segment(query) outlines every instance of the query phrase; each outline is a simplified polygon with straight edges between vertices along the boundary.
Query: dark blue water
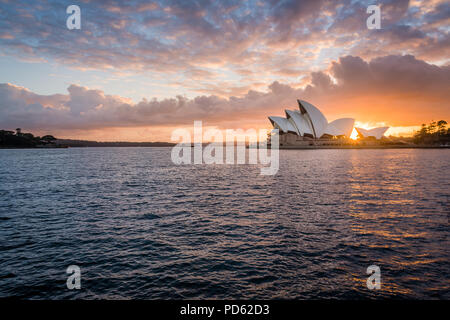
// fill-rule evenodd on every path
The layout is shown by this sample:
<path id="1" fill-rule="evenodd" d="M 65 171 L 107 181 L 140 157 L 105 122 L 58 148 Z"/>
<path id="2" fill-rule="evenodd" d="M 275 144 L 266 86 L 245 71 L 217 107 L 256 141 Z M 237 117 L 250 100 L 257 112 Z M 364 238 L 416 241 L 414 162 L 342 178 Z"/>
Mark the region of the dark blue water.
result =
<path id="1" fill-rule="evenodd" d="M 72 298 L 145 298 L 296 298 L 450 298 L 449 231 L 450 150 L 280 150 L 280 171 L 274 176 L 260 176 L 259 165 L 208 165 L 174 166 L 170 160 L 170 148 L 72 148 L 41 150 L 0 150 L 0 297 L 67 299 Z M 381 268 L 381 290 L 371 291 L 366 288 L 366 268 L 373 263 Z M 81 267 L 81 290 L 68 290 L 66 268 L 73 263 Z"/>

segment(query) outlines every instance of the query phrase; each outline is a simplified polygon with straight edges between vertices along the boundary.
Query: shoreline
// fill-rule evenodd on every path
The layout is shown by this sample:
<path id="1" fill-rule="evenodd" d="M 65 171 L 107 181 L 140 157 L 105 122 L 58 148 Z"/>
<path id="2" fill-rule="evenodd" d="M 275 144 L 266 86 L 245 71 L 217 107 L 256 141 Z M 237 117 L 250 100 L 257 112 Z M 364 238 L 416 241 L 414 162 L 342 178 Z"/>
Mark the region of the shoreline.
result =
<path id="1" fill-rule="evenodd" d="M 373 146 L 367 145 L 363 146 L 359 145 L 352 145 L 330 146 L 322 146 L 314 145 L 312 146 L 280 146 L 279 149 L 291 150 L 306 149 L 306 150 L 313 149 L 450 149 L 450 146 L 445 146 L 423 145 L 371 145 Z"/>
<path id="2" fill-rule="evenodd" d="M 281 146 L 277 149 L 290 150 L 303 150 L 326 149 L 450 149 L 450 145 L 448 146 L 421 145 L 378 145 L 368 146 L 350 145 L 330 146 L 326 146 L 314 145 L 312 146 Z M 58 149 L 81 148 L 169 148 L 174 146 L 165 145 L 167 146 L 71 146 L 49 147 L 0 147 L 0 149 Z M 246 149 L 254 148 L 258 149 L 260 147 L 251 147 L 247 145 Z M 270 148 L 269 144 L 266 148 Z"/>
<path id="3" fill-rule="evenodd" d="M 169 147 L 173 147 L 171 146 L 62 146 L 58 147 L 0 147 L 0 149 L 60 149 L 81 148 L 129 148 L 159 148 L 164 147 L 162 148 Z"/>

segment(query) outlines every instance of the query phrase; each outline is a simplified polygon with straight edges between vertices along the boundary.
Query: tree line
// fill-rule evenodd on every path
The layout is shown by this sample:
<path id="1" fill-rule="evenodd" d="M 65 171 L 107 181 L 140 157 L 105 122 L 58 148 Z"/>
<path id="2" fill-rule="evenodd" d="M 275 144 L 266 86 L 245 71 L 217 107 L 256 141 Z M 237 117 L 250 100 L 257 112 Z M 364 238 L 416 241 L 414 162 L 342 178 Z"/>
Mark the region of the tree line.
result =
<path id="1" fill-rule="evenodd" d="M 450 143 L 450 128 L 447 128 L 447 123 L 444 119 L 439 121 L 432 121 L 429 125 L 423 124 L 422 125 L 421 129 L 415 132 L 413 138 L 414 143 L 419 144 L 441 144 Z"/>
<path id="2" fill-rule="evenodd" d="M 0 130 L 0 147 L 23 147 L 30 148 L 40 146 L 48 146 L 54 145 L 56 140 L 57 140 L 54 136 L 50 135 L 46 135 L 41 137 L 35 136 L 31 133 L 23 133 L 20 128 L 17 128 L 16 131 Z"/>

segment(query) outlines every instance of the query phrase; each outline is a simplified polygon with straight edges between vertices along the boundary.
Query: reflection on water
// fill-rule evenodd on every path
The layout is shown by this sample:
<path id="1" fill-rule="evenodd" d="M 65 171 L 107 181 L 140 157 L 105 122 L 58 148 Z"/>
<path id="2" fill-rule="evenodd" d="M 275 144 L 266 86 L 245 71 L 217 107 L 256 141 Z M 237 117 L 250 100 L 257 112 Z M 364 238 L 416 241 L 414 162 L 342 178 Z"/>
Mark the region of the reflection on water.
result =
<path id="1" fill-rule="evenodd" d="M 447 275 L 449 271 L 449 150 L 280 150 L 280 171 L 274 176 L 260 176 L 259 165 L 207 165 L 175 166 L 170 162 L 170 148 L 87 148 L 59 150 L 0 150 L 0 297 L 11 296 L 30 298 L 354 298 L 449 298 L 450 285 Z M 67 290 L 65 269 L 72 264 L 80 265 L 82 272 L 82 290 L 75 292 Z M 381 266 L 382 290 L 370 292 L 366 287 L 366 268 L 373 264 Z"/>

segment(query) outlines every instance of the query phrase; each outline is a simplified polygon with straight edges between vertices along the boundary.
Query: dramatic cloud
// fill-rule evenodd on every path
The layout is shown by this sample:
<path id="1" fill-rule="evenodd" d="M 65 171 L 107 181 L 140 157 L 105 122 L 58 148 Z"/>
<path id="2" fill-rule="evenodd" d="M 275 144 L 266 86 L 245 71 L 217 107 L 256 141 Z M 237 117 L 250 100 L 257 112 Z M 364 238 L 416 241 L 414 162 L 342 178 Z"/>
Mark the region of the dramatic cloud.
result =
<path id="1" fill-rule="evenodd" d="M 171 127 L 183 125 L 191 125 L 194 120 L 203 120 L 205 124 L 221 127 L 237 126 L 242 127 L 256 126 L 268 127 L 267 115 L 283 114 L 283 108 L 296 108 L 296 98 L 302 98 L 318 105 L 331 120 L 343 116 L 352 116 L 361 122 L 381 122 L 389 121 L 388 125 L 417 125 L 432 119 L 450 119 L 450 92 L 447 87 L 450 82 L 450 66 L 439 67 L 407 55 L 379 57 L 368 62 L 359 57 L 347 56 L 332 63 L 328 72 L 315 72 L 310 75 L 311 81 L 306 87 L 298 89 L 286 84 L 273 82 L 266 92 L 248 91 L 244 96 L 224 98 L 213 95 L 196 97 L 191 99 L 181 96 L 171 99 L 155 100 L 143 100 L 137 103 L 123 97 L 108 95 L 101 91 L 74 85 L 69 86 L 67 95 L 39 95 L 11 84 L 0 84 L 0 127 L 12 129 L 16 127 L 62 131 L 78 129 L 91 130 L 106 128 L 139 127 Z"/>
<path id="2" fill-rule="evenodd" d="M 365 58 L 389 54 L 411 54 L 422 59 L 436 61 L 448 59 L 449 41 L 448 27 L 450 3 L 442 1 L 381 0 L 382 30 L 368 30 L 366 26 L 368 1 L 305 0 L 265 1 L 164 1 L 149 3 L 145 1 L 117 1 L 81 2 L 82 16 L 82 30 L 67 30 L 65 8 L 72 3 L 68 1 L 8 1 L 0 0 L 0 53 L 26 58 L 47 59 L 77 68 L 132 70 L 136 72 L 159 72 L 167 74 L 185 72 L 187 80 L 195 69 L 196 81 L 203 70 L 204 81 L 214 74 L 221 75 L 224 71 L 233 72 L 237 75 L 239 70 L 249 66 L 263 78 L 274 72 L 292 71 L 283 74 L 293 81 L 297 75 L 293 71 L 309 66 L 313 59 L 319 66 L 329 62 L 323 50 L 361 56 Z"/>
<path id="3" fill-rule="evenodd" d="M 266 117 L 270 114 L 282 114 L 284 107 L 295 108 L 295 98 L 307 99 L 318 105 L 332 119 L 341 116 L 352 116 L 365 123 L 384 122 L 388 125 L 408 126 L 439 118 L 448 118 L 450 37 L 449 33 L 450 5 L 446 0 L 381 0 L 377 2 L 381 8 L 381 30 L 369 30 L 366 25 L 368 0 L 345 0 L 219 1 L 196 0 L 188 1 L 163 0 L 152 1 L 80 1 L 82 25 L 81 30 L 67 30 L 66 25 L 66 8 L 73 3 L 69 1 L 0 0 L 0 66 L 8 70 L 0 74 L 0 82 L 13 83 L 0 85 L 0 125 L 4 128 L 24 127 L 31 130 L 48 129 L 61 133 L 79 130 L 100 131 L 104 128 L 126 128 L 129 132 L 135 128 L 152 130 L 166 139 L 168 127 L 191 124 L 193 120 L 204 120 L 207 124 L 221 127 L 246 126 L 260 127 L 269 126 Z M 42 92 L 59 94 L 43 96 Z"/>

